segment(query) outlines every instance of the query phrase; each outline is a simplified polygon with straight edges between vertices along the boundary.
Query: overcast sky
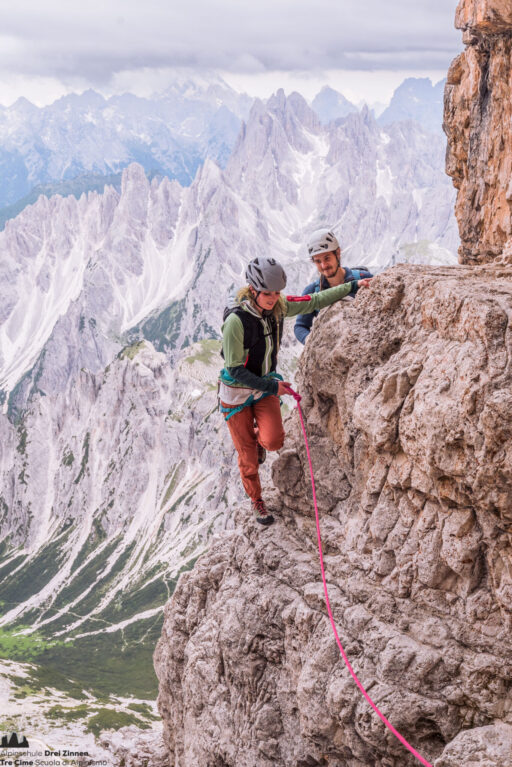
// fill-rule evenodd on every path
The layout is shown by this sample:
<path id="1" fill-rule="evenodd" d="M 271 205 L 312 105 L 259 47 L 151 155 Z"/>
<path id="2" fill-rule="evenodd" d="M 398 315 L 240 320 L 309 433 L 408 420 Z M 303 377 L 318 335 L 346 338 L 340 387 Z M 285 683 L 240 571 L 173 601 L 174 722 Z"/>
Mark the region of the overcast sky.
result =
<path id="1" fill-rule="evenodd" d="M 47 103 L 63 93 L 91 86 L 107 93 L 129 88 L 145 94 L 164 88 L 174 67 L 219 70 L 234 86 L 255 95 L 266 95 L 282 86 L 288 91 L 297 86 L 307 97 L 318 90 L 317 85 L 327 82 L 340 88 L 350 97 L 386 100 L 393 85 L 408 75 L 442 79 L 453 57 L 462 49 L 461 33 L 453 28 L 457 0 L 265 0 L 95 0 L 0 0 L 0 103 L 7 104 L 22 95 L 39 104 Z"/>

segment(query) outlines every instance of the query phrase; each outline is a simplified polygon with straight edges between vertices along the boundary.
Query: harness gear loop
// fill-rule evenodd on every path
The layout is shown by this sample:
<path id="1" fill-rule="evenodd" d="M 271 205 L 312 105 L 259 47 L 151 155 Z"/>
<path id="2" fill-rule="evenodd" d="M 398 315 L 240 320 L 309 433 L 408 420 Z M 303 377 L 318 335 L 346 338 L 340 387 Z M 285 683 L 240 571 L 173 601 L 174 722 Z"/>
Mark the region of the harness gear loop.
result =
<path id="1" fill-rule="evenodd" d="M 325 573 L 323 559 L 323 555 L 317 502 L 313 470 L 309 447 L 302 411 L 300 406 L 301 396 L 289 387 L 290 392 L 296 401 L 305 443 L 311 478 L 312 492 L 315 510 L 317 535 L 319 551 L 320 564 L 327 610 L 336 641 L 343 659 L 351 675 L 360 691 L 366 700 L 379 717 L 384 724 L 417 759 L 426 767 L 433 767 L 430 763 L 420 755 L 394 727 L 382 713 L 370 697 L 355 673 L 347 657 L 338 635 L 329 600 Z"/>

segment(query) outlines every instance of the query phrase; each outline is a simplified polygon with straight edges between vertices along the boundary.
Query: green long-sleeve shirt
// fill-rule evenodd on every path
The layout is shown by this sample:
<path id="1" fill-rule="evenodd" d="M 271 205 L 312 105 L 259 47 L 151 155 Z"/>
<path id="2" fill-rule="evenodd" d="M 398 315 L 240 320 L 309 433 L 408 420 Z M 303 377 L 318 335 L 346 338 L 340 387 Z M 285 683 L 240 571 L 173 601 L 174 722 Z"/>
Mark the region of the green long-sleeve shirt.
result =
<path id="1" fill-rule="evenodd" d="M 263 378 L 252 373 L 244 368 L 249 350 L 244 347 L 244 330 L 242 321 L 233 311 L 227 318 L 222 327 L 223 339 L 223 352 L 225 360 L 225 366 L 232 377 L 236 379 L 239 385 L 277 394 L 278 385 L 276 381 Z M 296 301 L 286 299 L 285 318 L 290 318 L 324 308 L 343 298 L 351 292 L 352 283 L 348 282 L 311 295 L 308 301 L 303 297 Z M 244 302 L 240 305 L 247 311 L 260 319 L 262 326 L 262 332 L 265 336 L 267 347 L 262 366 L 262 376 L 266 375 L 270 371 L 273 346 L 269 319 L 260 315 L 250 302 Z"/>

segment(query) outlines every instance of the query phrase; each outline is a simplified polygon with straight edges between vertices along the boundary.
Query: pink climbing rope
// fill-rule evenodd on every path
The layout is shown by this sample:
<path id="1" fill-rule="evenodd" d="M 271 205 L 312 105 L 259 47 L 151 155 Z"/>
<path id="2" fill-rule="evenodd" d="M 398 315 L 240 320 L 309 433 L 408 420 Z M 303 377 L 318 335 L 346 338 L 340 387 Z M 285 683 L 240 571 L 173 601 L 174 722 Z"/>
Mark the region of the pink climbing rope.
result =
<path id="1" fill-rule="evenodd" d="M 344 661 L 352 677 L 363 696 L 385 725 L 412 754 L 426 767 L 433 767 L 430 763 L 420 755 L 394 727 L 382 713 L 370 697 L 354 671 L 347 657 L 338 635 L 331 609 L 328 594 L 325 572 L 324 568 L 318 509 L 313 470 L 308 441 L 302 411 L 300 405 L 301 396 L 289 387 L 289 390 L 296 401 L 304 437 L 311 478 L 312 490 L 316 519 L 316 524 L 320 563 L 327 609 L 332 628 L 340 651 Z"/>

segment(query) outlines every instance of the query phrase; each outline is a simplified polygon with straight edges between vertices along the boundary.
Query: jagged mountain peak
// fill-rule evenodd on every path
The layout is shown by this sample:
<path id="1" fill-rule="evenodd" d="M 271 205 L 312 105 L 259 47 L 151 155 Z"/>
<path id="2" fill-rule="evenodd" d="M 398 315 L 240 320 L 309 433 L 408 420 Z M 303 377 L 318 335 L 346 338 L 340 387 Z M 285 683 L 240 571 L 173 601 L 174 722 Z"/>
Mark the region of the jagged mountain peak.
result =
<path id="1" fill-rule="evenodd" d="M 265 102 L 258 100 L 254 102 L 248 119 L 240 133 L 235 147 L 226 167 L 227 177 L 236 183 L 240 182 L 246 166 L 254 161 L 266 168 L 267 172 L 283 179 L 287 174 L 287 158 L 293 151 L 305 154 L 312 150 L 312 136 L 318 133 L 320 125 L 317 117 L 300 94 L 285 95 L 284 90 L 280 90 Z"/>
<path id="2" fill-rule="evenodd" d="M 202 166 L 198 170 L 195 181 L 197 186 L 200 187 L 215 186 L 224 183 L 224 176 L 221 169 L 219 167 L 212 159 L 207 158 Z"/>
<path id="3" fill-rule="evenodd" d="M 280 88 L 273 94 L 267 99 L 267 108 L 271 111 L 278 113 L 283 113 L 287 102 L 287 98 L 283 88 Z"/>
<path id="4" fill-rule="evenodd" d="M 351 113 L 357 111 L 357 107 L 348 100 L 340 93 L 329 86 L 324 86 L 321 90 L 315 97 L 311 105 L 323 124 L 326 124 L 340 118 L 344 118 Z"/>
<path id="5" fill-rule="evenodd" d="M 72 93 L 64 95 L 55 101 L 52 106 L 56 108 L 75 110 L 79 111 L 93 109 L 100 109 L 106 105 L 107 101 L 104 96 L 91 88 L 78 93 Z"/>
<path id="6" fill-rule="evenodd" d="M 143 167 L 138 163 L 132 163 L 123 170 L 122 177 L 121 191 L 124 193 L 130 190 L 136 191 L 137 187 L 145 191 L 149 188 L 149 182 Z"/>
<path id="7" fill-rule="evenodd" d="M 287 120 L 295 118 L 312 130 L 318 129 L 318 118 L 302 95 L 295 91 L 286 96 L 283 89 L 280 89 L 267 100 L 266 104 L 267 110 L 280 119 L 283 123 Z"/>
<path id="8" fill-rule="evenodd" d="M 35 114 L 39 111 L 39 107 L 38 107 L 26 98 L 22 96 L 17 99 L 13 104 L 6 109 L 6 112 L 10 114 L 16 113 L 25 118 L 29 118 Z"/>
<path id="9" fill-rule="evenodd" d="M 226 82 L 218 72 L 211 70 L 200 73 L 195 70 L 173 68 L 172 81 L 165 89 L 153 93 L 153 97 L 164 98 L 178 93 L 182 96 L 195 96 L 209 91 L 210 89 L 221 88 L 227 91 L 235 92 L 233 88 Z"/>
<path id="10" fill-rule="evenodd" d="M 247 119 L 245 123 L 253 122 L 262 116 L 267 113 L 267 105 L 265 100 L 259 98 L 255 98 L 252 105 Z"/>
<path id="11" fill-rule="evenodd" d="M 379 124 L 386 125 L 399 121 L 410 120 L 416 121 L 427 130 L 440 133 L 442 128 L 443 99 L 445 79 L 433 84 L 430 78 L 407 78 L 395 90 L 390 103 L 378 119 Z"/>

